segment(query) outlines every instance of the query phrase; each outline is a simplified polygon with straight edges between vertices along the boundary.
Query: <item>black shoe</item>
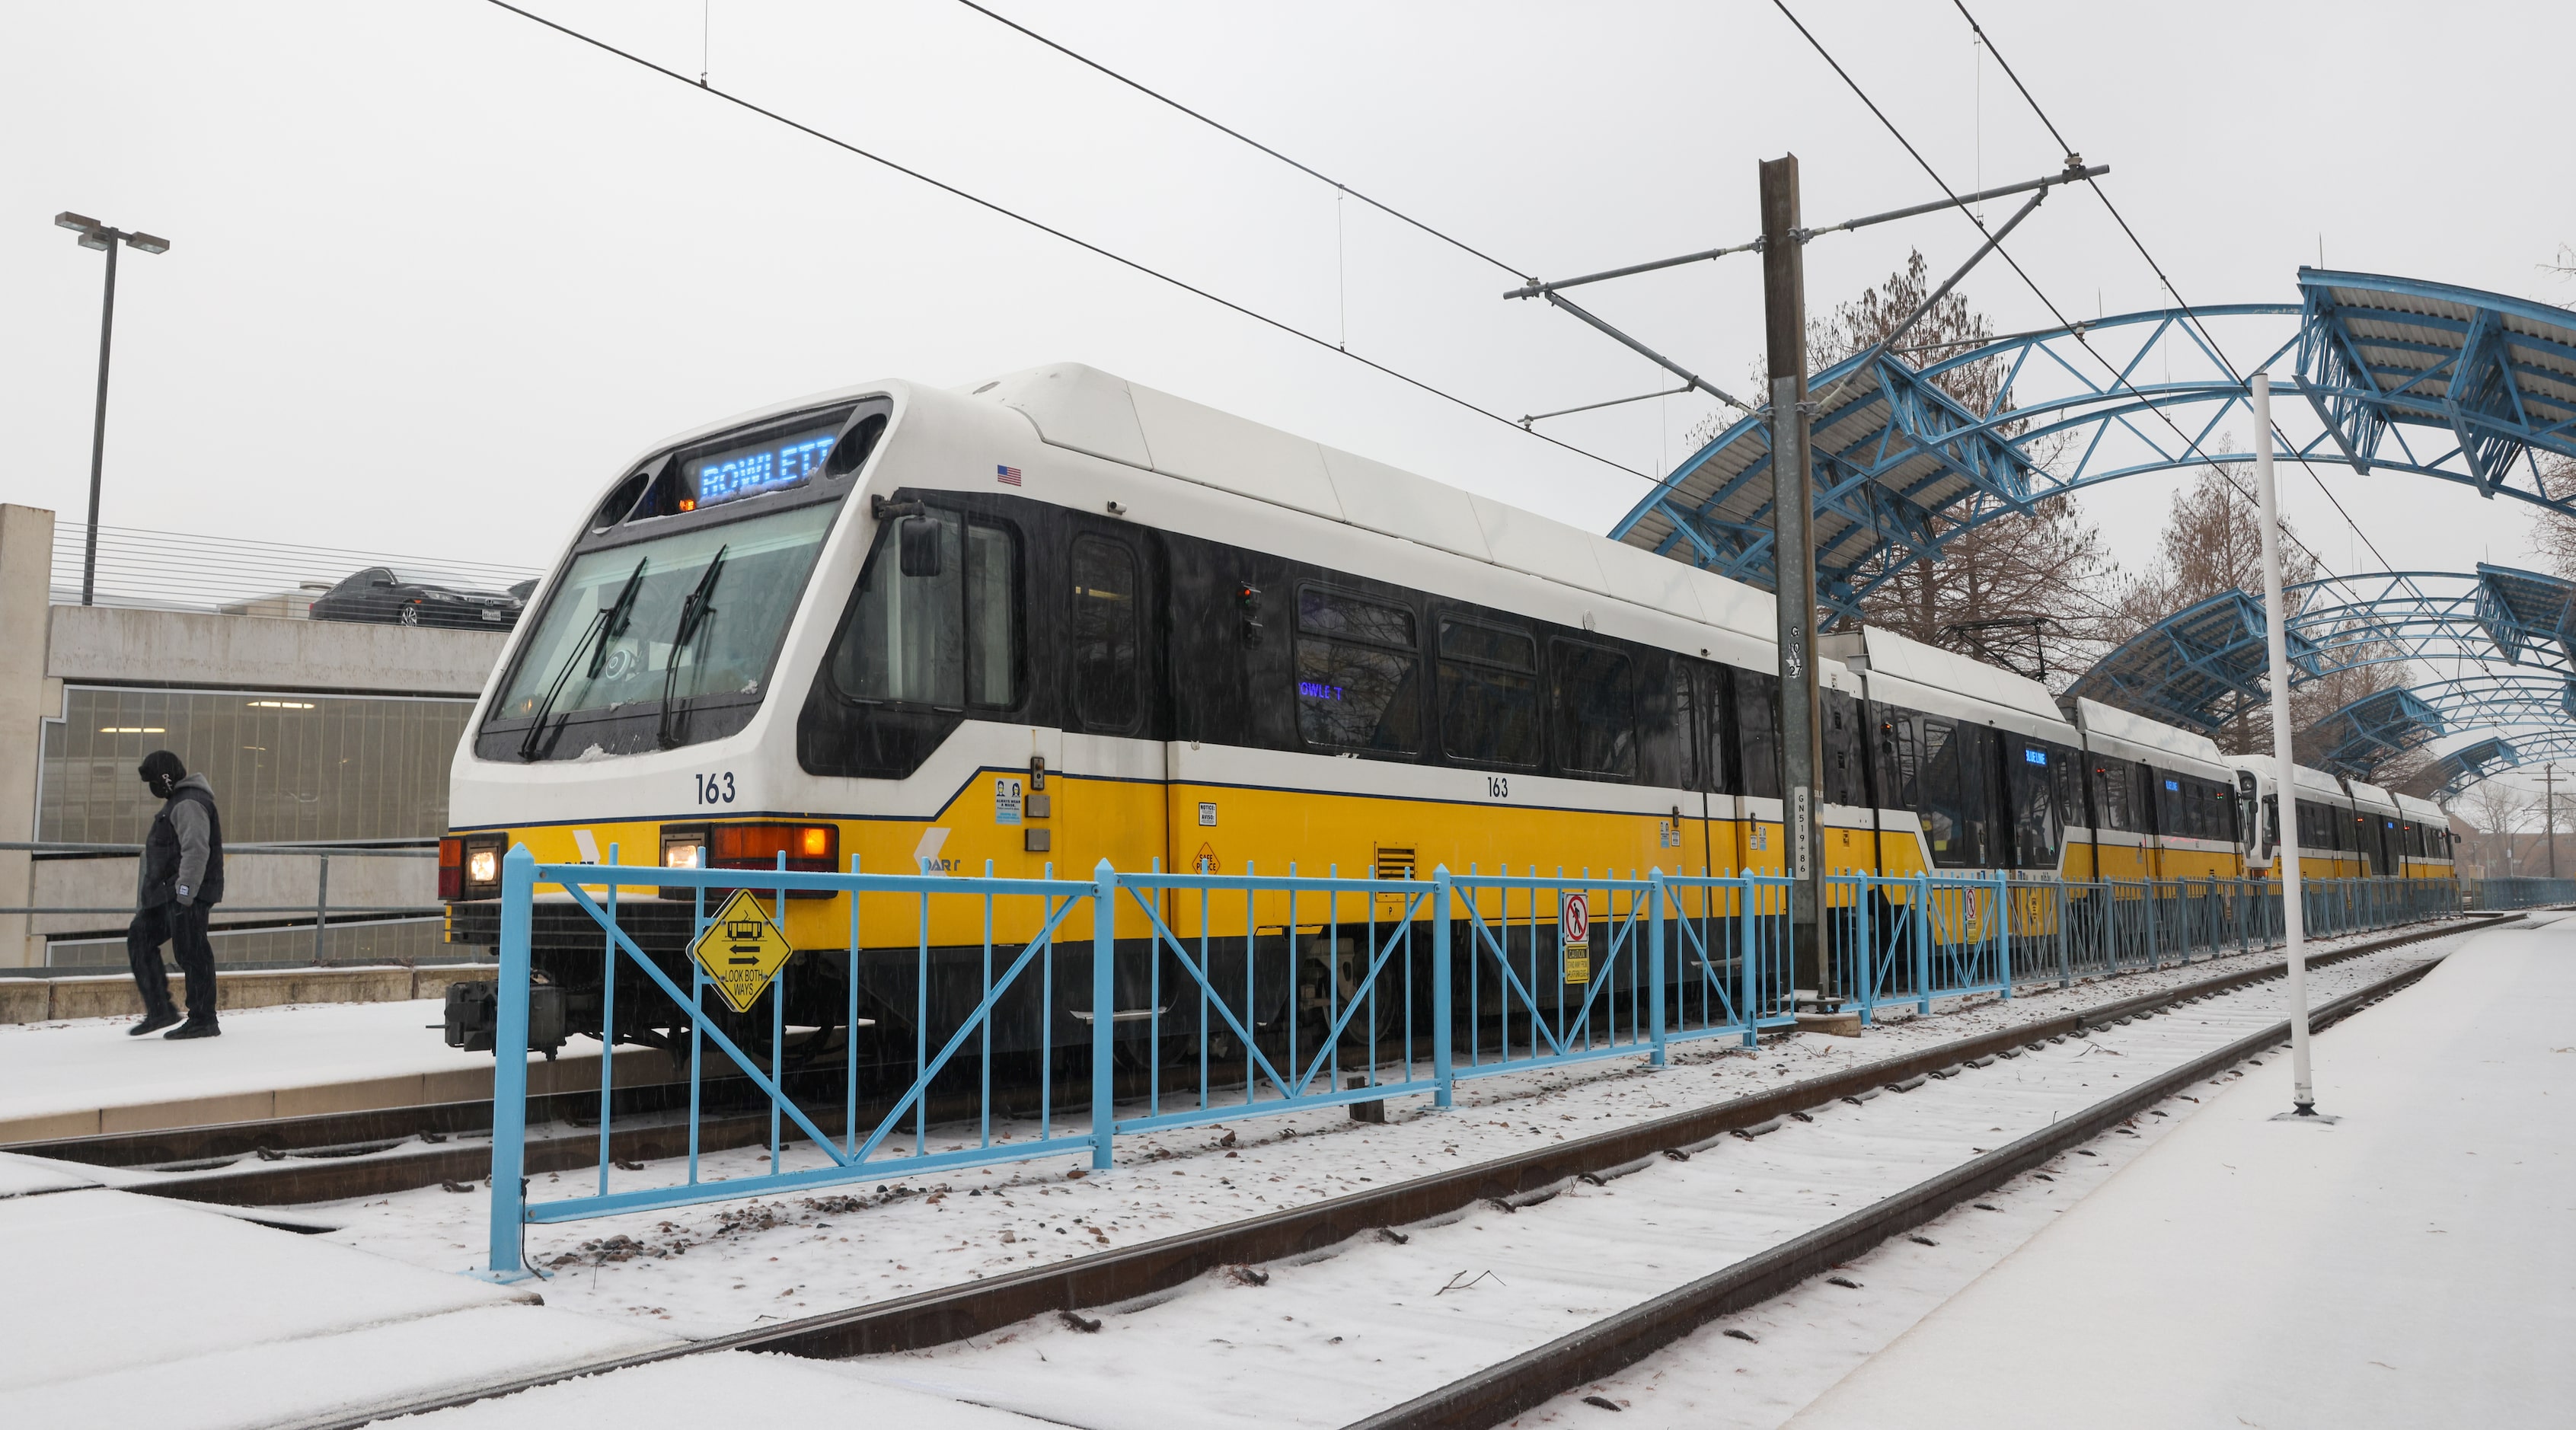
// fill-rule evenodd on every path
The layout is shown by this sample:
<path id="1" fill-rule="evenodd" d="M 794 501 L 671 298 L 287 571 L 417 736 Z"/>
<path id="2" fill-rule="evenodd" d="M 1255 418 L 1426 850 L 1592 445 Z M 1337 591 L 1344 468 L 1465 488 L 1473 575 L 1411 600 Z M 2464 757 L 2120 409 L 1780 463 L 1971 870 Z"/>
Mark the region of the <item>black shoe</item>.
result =
<path id="1" fill-rule="evenodd" d="M 126 1031 L 128 1036 L 142 1036 L 179 1022 L 181 1017 L 174 1009 L 148 1013 Z"/>
<path id="2" fill-rule="evenodd" d="M 221 1036 L 219 1025 L 212 1020 L 201 1022 L 190 1020 L 164 1034 L 166 1040 L 180 1040 Z"/>

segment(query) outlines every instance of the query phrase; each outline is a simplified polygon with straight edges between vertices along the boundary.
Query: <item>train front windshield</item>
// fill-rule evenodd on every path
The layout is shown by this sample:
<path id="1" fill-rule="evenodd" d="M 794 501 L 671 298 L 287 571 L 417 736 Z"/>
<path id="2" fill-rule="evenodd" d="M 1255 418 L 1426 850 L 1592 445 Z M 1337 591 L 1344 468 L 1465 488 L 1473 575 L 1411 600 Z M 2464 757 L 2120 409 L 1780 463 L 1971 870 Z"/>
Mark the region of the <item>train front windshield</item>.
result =
<path id="1" fill-rule="evenodd" d="M 693 720 L 688 715 L 755 707 L 764 693 L 774 660 L 840 503 L 825 502 L 583 553 L 551 592 L 491 713 L 493 722 L 529 722 L 511 733 L 522 759 L 577 758 L 595 745 L 605 754 L 659 748 L 730 733 L 740 722 Z"/>

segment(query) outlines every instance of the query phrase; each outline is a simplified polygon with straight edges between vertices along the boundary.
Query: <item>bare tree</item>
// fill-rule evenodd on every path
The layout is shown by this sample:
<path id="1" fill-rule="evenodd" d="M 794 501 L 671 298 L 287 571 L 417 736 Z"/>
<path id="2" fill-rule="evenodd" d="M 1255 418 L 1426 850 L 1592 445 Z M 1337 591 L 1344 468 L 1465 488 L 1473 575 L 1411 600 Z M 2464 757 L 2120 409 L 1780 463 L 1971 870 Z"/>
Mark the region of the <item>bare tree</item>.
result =
<path id="1" fill-rule="evenodd" d="M 2576 518 L 2551 511 L 2543 515 L 2532 531 L 2531 546 L 2543 566 L 2552 573 L 2576 581 Z M 2537 458 L 2537 470 L 2540 487 L 2554 502 L 2576 497 L 2576 460 L 2553 454 Z"/>
<path id="2" fill-rule="evenodd" d="M 2239 479 L 2212 466 L 2172 497 L 2156 560 L 2150 570 L 2127 583 L 2120 594 L 2114 632 L 2121 641 L 2135 637 L 2169 615 L 2234 589 L 2259 597 L 2263 587 L 2260 508 Z M 2335 658 L 2346 666 L 2316 680 L 2292 685 L 2291 716 L 2301 735 L 2293 750 L 2302 762 L 2318 758 L 2327 746 L 2312 735 L 2318 722 L 2364 696 L 2410 683 L 2409 667 L 2384 643 L 2337 644 Z M 2268 754 L 2272 749 L 2269 705 L 2254 701 L 2212 735 L 2224 751 Z M 2281 530 L 2284 586 L 2297 586 L 2323 573 L 2286 519 Z M 2391 779 L 2409 778 L 2422 761 L 2410 753 L 2384 765 L 2378 774 Z"/>
<path id="3" fill-rule="evenodd" d="M 1939 550 L 1902 567 L 1862 602 L 1864 620 L 1925 642 L 2002 663 L 2062 685 L 2082 666 L 2066 657 L 2099 642 L 2115 614 L 2110 588 L 2117 571 L 2100 538 L 2065 498 L 2044 499 L 2016 512 L 2003 499 L 1980 494 L 1967 509 L 1933 517 L 1929 527 Z M 1934 283 L 1920 252 L 1882 283 L 1809 325 L 1810 362 L 1820 370 L 1882 342 L 1928 297 Z M 1906 332 L 1897 353 L 1917 368 L 1992 340 L 1992 323 L 1955 289 Z M 2010 410 L 1999 398 L 2008 372 L 2000 359 L 1959 365 L 1933 379 L 1939 389 L 1973 414 Z M 1691 434 L 1702 443 L 1720 428 L 1713 419 Z M 2055 454 L 2052 446 L 2031 455 L 2042 466 Z"/>
<path id="4" fill-rule="evenodd" d="M 2480 862 L 2488 867 L 2489 874 L 2509 876 L 2515 871 L 2514 842 L 2516 830 L 2536 804 L 2529 792 L 2497 779 L 2487 779 L 2471 787 L 2455 803 L 2453 809 L 2479 829 Z"/>

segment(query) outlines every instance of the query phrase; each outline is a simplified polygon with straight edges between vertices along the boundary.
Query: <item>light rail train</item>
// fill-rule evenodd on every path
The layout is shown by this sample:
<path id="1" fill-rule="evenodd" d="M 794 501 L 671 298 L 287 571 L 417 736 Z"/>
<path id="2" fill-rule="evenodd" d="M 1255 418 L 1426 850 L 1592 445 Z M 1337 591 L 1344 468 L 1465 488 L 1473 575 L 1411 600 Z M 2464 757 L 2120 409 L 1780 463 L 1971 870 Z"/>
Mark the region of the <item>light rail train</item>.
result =
<path id="1" fill-rule="evenodd" d="M 532 599 L 457 748 L 439 881 L 453 943 L 495 945 L 501 853 L 522 842 L 542 861 L 765 869 L 1087 875 L 1092 867 L 1408 877 L 1479 868 L 1778 872 L 1782 855 L 1773 598 L 1752 587 L 1081 366 L 1066 363 L 951 391 L 892 381 L 779 405 L 658 443 L 615 474 Z M 2036 681 L 1868 628 L 1826 642 L 1823 852 L 1831 872 L 2004 871 L 2072 879 L 2232 877 L 2269 860 L 2245 838 L 2264 771 L 2195 735 L 2086 701 L 2067 711 Z M 780 923 L 793 947 L 784 1020 L 809 1054 L 835 1043 L 855 961 L 863 1018 L 858 1060 L 908 1065 L 921 1021 L 952 1029 L 980 994 L 981 912 L 934 909 L 924 974 L 909 914 L 867 915 L 853 962 L 847 897 L 790 895 Z M 601 1032 L 601 931 L 565 895 L 538 901 L 534 964 L 579 1034 Z M 1355 975 L 1366 933 L 1330 948 L 1265 939 L 1250 978 L 1262 1021 Z M 1090 1003 L 1087 940 L 1056 958 L 1053 1014 L 1015 993 L 995 1019 L 1000 1053 L 1073 1043 Z M 682 983 L 695 898 L 647 883 L 620 888 L 620 926 Z M 2359 847 L 2376 817 L 2406 828 L 2407 871 L 2434 868 L 2420 812 L 2303 782 L 2299 813 L 2330 806 Z M 677 1046 L 688 1015 L 630 972 L 618 981 L 616 1039 Z M 1121 1006 L 1145 1004 L 1147 925 L 1121 912 Z M 771 1022 L 765 1005 L 711 1019 L 757 1044 Z M 1172 931 L 1195 933 L 1188 901 L 1173 900 Z"/>

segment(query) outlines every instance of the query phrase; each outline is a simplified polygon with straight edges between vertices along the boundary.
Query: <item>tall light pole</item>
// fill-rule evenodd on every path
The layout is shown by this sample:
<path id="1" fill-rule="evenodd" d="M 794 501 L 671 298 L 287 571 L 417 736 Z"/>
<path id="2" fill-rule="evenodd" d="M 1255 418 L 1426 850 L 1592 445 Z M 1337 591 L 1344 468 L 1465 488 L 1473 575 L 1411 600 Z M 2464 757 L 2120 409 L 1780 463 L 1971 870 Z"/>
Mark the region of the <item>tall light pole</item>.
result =
<path id="1" fill-rule="evenodd" d="M 2555 847 L 2554 762 L 2544 765 L 2544 827 L 2547 858 L 2548 877 L 2555 879 L 2558 875 Z"/>
<path id="2" fill-rule="evenodd" d="M 103 451 L 109 381 L 118 250 L 119 242 L 150 255 L 168 252 L 169 241 L 146 233 L 119 230 L 85 216 L 66 211 L 55 216 L 56 225 L 79 233 L 78 244 L 107 254 L 102 319 L 81 600 L 83 606 L 93 605 L 103 466 Z"/>
<path id="3" fill-rule="evenodd" d="M 2255 478 L 2260 509 L 2274 759 L 2285 830 L 2295 824 L 2295 782 L 2279 511 L 2274 473 L 2269 373 L 2257 372 L 2250 378 L 2253 418 L 2257 431 Z M 2315 1111 L 2310 1056 L 2310 1030 L 2306 1002 L 2303 916 L 2298 842 L 2293 832 L 2275 856 L 2281 877 L 2288 991 L 2291 1010 L 2294 1110 L 2284 1117 L 2335 1120 Z"/>

